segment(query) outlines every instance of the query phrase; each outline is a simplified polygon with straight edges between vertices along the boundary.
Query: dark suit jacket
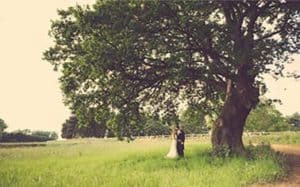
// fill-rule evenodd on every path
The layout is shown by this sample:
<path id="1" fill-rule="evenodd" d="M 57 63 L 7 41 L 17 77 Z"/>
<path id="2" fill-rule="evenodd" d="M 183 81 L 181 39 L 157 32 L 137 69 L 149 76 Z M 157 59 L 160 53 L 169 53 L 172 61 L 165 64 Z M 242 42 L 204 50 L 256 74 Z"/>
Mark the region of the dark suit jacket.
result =
<path id="1" fill-rule="evenodd" d="M 179 142 L 183 142 L 184 143 L 185 141 L 185 134 L 183 130 L 180 130 L 179 134 L 177 136 L 177 140 L 178 144 Z M 184 144 L 182 145 L 184 148 Z"/>

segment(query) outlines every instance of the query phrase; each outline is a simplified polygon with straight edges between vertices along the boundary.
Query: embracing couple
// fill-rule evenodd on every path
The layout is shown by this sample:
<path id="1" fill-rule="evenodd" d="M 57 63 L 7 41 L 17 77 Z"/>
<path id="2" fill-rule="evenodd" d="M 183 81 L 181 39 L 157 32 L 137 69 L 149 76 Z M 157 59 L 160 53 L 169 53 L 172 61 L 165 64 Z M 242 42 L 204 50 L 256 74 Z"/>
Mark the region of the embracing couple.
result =
<path id="1" fill-rule="evenodd" d="M 170 150 L 169 153 L 165 156 L 168 158 L 172 158 L 183 157 L 184 155 L 184 150 L 185 134 L 181 127 L 179 126 L 175 126 L 172 130 L 172 135 L 171 133 L 172 139 Z"/>

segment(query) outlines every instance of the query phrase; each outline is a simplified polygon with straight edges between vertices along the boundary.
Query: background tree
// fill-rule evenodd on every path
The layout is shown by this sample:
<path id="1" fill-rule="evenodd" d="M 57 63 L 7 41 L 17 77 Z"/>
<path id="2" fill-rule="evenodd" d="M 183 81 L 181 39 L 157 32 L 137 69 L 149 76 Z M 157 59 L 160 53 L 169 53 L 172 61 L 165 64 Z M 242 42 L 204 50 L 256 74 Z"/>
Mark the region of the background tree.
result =
<path id="1" fill-rule="evenodd" d="M 150 112 L 170 121 L 178 122 L 178 106 L 183 100 L 190 105 L 195 104 L 201 105 L 208 112 L 213 109 L 214 103 L 218 103 L 223 106 L 213 127 L 212 142 L 215 151 L 223 147 L 228 147 L 232 153 L 245 154 L 242 139 L 243 128 L 249 112 L 258 104 L 259 88 L 265 88 L 261 75 L 265 73 L 272 73 L 276 75 L 281 75 L 285 64 L 291 61 L 291 54 L 299 52 L 299 3 L 295 1 L 162 1 L 154 1 L 98 1 L 91 7 L 84 7 L 78 6 L 59 11 L 60 18 L 52 22 L 51 31 L 55 44 L 44 53 L 44 57 L 63 73 L 60 79 L 65 98 L 65 102 L 76 114 L 87 117 L 91 112 L 97 115 L 96 122 L 108 120 L 110 125 L 119 137 L 125 136 L 130 137 L 139 127 L 145 108 L 151 108 Z"/>
<path id="2" fill-rule="evenodd" d="M 52 131 L 34 131 L 30 134 L 33 136 L 42 137 L 48 140 L 54 140 L 58 139 L 58 136 L 56 132 Z"/>
<path id="3" fill-rule="evenodd" d="M 286 118 L 277 110 L 273 104 L 267 101 L 264 101 L 259 104 L 254 110 L 252 110 L 246 122 L 245 129 L 252 132 L 257 131 L 261 132 L 266 131 L 285 131 L 290 130 L 291 126 L 292 125 L 289 125 Z"/>
<path id="4" fill-rule="evenodd" d="M 297 112 L 293 114 L 292 115 L 287 117 L 288 122 L 293 128 L 293 130 L 300 130 L 300 114 Z"/>
<path id="5" fill-rule="evenodd" d="M 2 120 L 0 117 L 0 132 L 2 132 L 7 128 L 7 124 L 3 121 L 5 120 Z"/>
<path id="6" fill-rule="evenodd" d="M 180 119 L 184 126 L 184 129 L 185 133 L 189 134 L 196 133 L 201 133 L 209 131 L 206 123 L 205 115 L 203 112 L 202 108 L 198 108 L 197 106 L 189 106 L 186 110 L 185 109 L 180 117 Z"/>
<path id="7" fill-rule="evenodd" d="M 5 121 L 0 118 L 0 139 L 1 141 L 4 130 L 7 128 L 7 124 L 4 122 Z"/>
<path id="8" fill-rule="evenodd" d="M 88 125 L 80 125 L 78 118 L 74 116 L 71 116 L 70 118 L 66 120 L 62 127 L 62 138 L 71 139 L 71 138 L 86 137 L 104 137 L 106 130 L 107 129 L 105 125 L 96 123 L 95 121 L 90 121 Z M 110 133 L 109 136 L 112 136 Z"/>
<path id="9" fill-rule="evenodd" d="M 164 124 L 158 117 L 152 117 L 148 116 L 146 117 L 145 118 L 145 124 L 143 126 L 142 133 L 139 135 L 144 135 L 148 136 L 155 135 L 166 135 L 170 134 L 170 130 L 171 131 L 168 125 Z"/>
<path id="10" fill-rule="evenodd" d="M 76 137 L 77 131 L 77 121 L 78 121 L 76 117 L 72 116 L 68 119 L 67 119 L 65 123 L 63 123 L 62 128 L 62 135 L 61 133 L 62 138 L 70 139 Z"/>

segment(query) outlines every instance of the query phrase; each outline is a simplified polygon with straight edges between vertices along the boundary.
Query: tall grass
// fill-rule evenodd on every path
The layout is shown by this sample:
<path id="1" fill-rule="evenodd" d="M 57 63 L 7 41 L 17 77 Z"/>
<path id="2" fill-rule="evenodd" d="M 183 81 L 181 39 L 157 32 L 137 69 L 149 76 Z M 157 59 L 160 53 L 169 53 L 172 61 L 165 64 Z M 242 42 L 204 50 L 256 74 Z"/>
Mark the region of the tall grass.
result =
<path id="1" fill-rule="evenodd" d="M 61 143 L 53 142 L 44 147 L 20 148 L 0 149 L 0 186 L 10 187 L 17 186 L 72 186 L 76 187 L 89 186 L 117 186 L 123 187 L 130 186 L 134 187 L 147 186 L 151 187 L 180 186 L 216 186 L 229 187 L 240 186 L 259 181 L 273 180 L 282 175 L 284 171 L 281 164 L 271 151 L 267 150 L 263 155 L 254 151 L 253 158 L 249 159 L 239 157 L 231 158 L 218 158 L 210 156 L 210 145 L 191 140 L 186 143 L 186 158 L 174 160 L 164 158 L 164 155 L 168 152 L 170 140 L 160 139 L 152 140 L 142 139 L 129 143 L 112 140 L 101 140 L 87 139 L 80 141 L 69 141 Z"/>
<path id="2" fill-rule="evenodd" d="M 260 144 L 258 143 L 277 144 L 300 144 L 300 131 L 288 131 L 284 132 L 273 132 L 257 133 L 253 133 L 253 135 L 248 136 L 246 132 L 243 137 L 245 143 L 253 143 Z"/>

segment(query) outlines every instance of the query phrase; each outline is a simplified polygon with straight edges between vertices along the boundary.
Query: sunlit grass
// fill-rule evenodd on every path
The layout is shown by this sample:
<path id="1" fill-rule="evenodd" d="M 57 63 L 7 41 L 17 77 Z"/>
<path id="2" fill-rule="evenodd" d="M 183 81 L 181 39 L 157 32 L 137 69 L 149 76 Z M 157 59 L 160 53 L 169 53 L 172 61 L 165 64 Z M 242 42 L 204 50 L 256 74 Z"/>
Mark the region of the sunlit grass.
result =
<path id="1" fill-rule="evenodd" d="M 51 143 L 44 147 L 18 148 L 0 149 L 0 186 L 90 186 L 147 186 L 151 187 L 156 186 L 231 186 L 240 186 L 258 181 L 271 180 L 285 173 L 276 159 L 272 157 L 257 158 L 252 160 L 238 157 L 234 158 L 216 158 L 210 156 L 210 144 L 201 144 L 195 140 L 188 140 L 186 144 L 186 157 L 183 159 L 175 160 L 165 159 L 164 155 L 168 152 L 170 140 L 166 139 L 141 139 L 130 143 L 113 140 L 106 140 L 84 139 L 82 140 L 68 141 L 60 143 L 58 142 Z"/>

